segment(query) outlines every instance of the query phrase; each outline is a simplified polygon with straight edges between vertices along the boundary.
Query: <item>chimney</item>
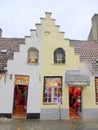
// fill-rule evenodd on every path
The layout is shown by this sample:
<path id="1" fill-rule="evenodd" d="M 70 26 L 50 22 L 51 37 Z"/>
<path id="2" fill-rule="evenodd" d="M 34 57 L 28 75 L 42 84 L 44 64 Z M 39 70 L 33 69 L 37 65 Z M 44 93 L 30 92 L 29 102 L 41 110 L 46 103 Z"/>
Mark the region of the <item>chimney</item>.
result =
<path id="1" fill-rule="evenodd" d="M 92 30 L 93 40 L 98 40 L 98 14 L 95 14 L 92 18 Z"/>
<path id="2" fill-rule="evenodd" d="M 2 38 L 2 29 L 0 27 L 0 38 Z"/>

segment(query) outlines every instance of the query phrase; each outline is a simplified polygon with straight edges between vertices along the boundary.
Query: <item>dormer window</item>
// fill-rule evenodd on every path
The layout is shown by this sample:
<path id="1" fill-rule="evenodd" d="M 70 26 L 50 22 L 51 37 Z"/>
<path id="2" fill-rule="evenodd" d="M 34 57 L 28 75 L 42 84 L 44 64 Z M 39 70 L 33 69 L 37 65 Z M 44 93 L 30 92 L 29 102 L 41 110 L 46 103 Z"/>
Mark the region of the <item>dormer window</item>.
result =
<path id="1" fill-rule="evenodd" d="M 30 48 L 28 51 L 28 63 L 38 63 L 38 50 L 35 48 Z"/>
<path id="2" fill-rule="evenodd" d="M 65 53 L 64 49 L 60 48 L 57 48 L 54 52 L 54 63 L 61 63 L 59 64 L 64 63 L 65 63 Z"/>
<path id="3" fill-rule="evenodd" d="M 6 49 L 2 49 L 0 52 L 2 54 L 7 54 L 8 50 Z"/>

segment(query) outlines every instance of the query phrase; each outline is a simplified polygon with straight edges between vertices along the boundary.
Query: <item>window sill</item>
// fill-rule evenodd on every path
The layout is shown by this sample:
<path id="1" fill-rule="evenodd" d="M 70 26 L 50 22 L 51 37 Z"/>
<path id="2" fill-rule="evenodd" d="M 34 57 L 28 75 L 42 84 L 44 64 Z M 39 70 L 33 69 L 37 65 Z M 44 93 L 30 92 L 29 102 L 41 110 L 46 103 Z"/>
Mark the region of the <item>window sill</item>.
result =
<path id="1" fill-rule="evenodd" d="M 39 65 L 39 63 L 26 63 L 29 65 Z"/>
<path id="2" fill-rule="evenodd" d="M 54 65 L 65 65 L 65 63 L 51 63 Z"/>
<path id="3" fill-rule="evenodd" d="M 57 103 L 43 103 L 43 105 L 57 105 Z"/>

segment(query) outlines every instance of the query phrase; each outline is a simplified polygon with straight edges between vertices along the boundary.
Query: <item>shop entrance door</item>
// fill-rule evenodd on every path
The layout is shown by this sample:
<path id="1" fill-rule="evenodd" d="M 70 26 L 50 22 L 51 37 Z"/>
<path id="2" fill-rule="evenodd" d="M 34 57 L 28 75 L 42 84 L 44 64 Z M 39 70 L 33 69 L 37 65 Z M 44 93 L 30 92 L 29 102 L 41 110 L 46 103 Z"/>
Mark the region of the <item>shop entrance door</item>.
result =
<path id="1" fill-rule="evenodd" d="M 26 118 L 27 108 L 27 100 L 28 90 L 28 86 L 26 85 L 15 85 L 14 89 L 14 93 L 13 108 L 13 118 Z"/>
<path id="2" fill-rule="evenodd" d="M 29 77 L 30 76 L 24 75 L 15 75 L 15 84 L 14 89 L 13 104 L 13 110 L 12 117 L 15 118 L 26 118 L 27 116 L 27 103 L 28 91 Z"/>
<path id="3" fill-rule="evenodd" d="M 70 111 L 69 115 L 70 113 L 70 118 L 80 118 L 79 114 L 81 111 L 81 94 L 82 90 L 81 87 L 77 87 L 79 86 L 75 87 L 69 87 L 69 113 Z"/>

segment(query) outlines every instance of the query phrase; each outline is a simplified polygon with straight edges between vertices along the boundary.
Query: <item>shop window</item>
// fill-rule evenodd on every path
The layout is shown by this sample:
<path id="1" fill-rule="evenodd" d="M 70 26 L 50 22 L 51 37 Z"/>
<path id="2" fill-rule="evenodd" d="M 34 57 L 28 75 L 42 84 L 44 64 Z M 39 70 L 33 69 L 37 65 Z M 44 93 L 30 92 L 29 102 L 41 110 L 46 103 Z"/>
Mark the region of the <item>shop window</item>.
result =
<path id="1" fill-rule="evenodd" d="M 38 50 L 35 48 L 30 48 L 28 51 L 28 63 L 38 63 Z"/>
<path id="2" fill-rule="evenodd" d="M 95 86 L 96 98 L 96 104 L 98 104 L 98 77 L 95 77 Z"/>
<path id="3" fill-rule="evenodd" d="M 43 99 L 43 103 L 46 104 L 57 104 L 58 102 L 58 98 L 59 100 L 60 98 L 59 103 L 62 103 L 62 77 L 58 76 L 54 77 L 56 76 L 50 77 L 52 76 L 46 76 L 48 77 L 44 77 L 44 86 Z"/>
<path id="4" fill-rule="evenodd" d="M 65 63 L 65 53 L 64 49 L 60 48 L 57 48 L 54 52 L 54 63 L 61 63 L 59 64 L 64 63 Z"/>

